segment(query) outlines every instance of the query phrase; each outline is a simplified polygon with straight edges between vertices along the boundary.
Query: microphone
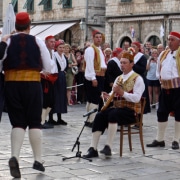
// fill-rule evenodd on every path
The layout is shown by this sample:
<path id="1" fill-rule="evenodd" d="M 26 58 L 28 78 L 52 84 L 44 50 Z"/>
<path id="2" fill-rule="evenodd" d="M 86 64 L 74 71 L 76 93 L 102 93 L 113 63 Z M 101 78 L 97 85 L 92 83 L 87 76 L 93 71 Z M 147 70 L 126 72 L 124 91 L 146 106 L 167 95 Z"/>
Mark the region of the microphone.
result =
<path id="1" fill-rule="evenodd" d="M 97 112 L 98 109 L 94 109 L 83 115 L 83 117 L 85 117 L 91 115 L 93 113 Z"/>

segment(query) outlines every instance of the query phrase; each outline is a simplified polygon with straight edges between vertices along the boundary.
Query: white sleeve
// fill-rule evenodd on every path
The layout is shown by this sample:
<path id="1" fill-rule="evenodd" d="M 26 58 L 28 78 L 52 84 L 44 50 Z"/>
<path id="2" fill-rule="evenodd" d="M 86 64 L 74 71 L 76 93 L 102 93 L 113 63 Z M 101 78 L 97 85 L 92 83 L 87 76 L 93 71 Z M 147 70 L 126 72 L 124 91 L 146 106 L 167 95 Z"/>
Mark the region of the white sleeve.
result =
<path id="1" fill-rule="evenodd" d="M 94 80 L 95 78 L 96 80 L 96 74 L 94 70 L 94 54 L 95 56 L 94 49 L 92 47 L 88 47 L 85 51 L 84 58 L 86 63 L 85 74 L 85 78 L 90 81 Z"/>
<path id="2" fill-rule="evenodd" d="M 36 37 L 36 41 L 39 47 L 42 61 L 42 71 L 48 72 L 50 73 L 54 73 L 54 69 L 56 65 L 55 62 L 56 61 L 51 60 L 51 57 L 49 52 L 44 42 L 44 40 L 43 42 L 40 38 Z"/>

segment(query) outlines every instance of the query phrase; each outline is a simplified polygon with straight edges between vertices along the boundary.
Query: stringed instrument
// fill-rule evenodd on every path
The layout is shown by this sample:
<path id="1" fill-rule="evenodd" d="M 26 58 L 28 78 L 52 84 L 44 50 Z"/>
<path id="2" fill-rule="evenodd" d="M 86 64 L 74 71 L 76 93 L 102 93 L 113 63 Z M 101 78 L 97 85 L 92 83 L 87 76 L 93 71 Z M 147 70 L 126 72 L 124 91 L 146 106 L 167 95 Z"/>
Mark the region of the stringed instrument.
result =
<path id="1" fill-rule="evenodd" d="M 103 111 L 107 109 L 114 97 L 114 93 L 115 95 L 114 91 L 110 96 L 106 102 L 104 102 L 104 105 L 101 109 L 101 111 Z M 120 79 L 120 75 L 116 83 L 117 85 L 122 87 L 123 83 L 123 79 L 121 77 Z"/>

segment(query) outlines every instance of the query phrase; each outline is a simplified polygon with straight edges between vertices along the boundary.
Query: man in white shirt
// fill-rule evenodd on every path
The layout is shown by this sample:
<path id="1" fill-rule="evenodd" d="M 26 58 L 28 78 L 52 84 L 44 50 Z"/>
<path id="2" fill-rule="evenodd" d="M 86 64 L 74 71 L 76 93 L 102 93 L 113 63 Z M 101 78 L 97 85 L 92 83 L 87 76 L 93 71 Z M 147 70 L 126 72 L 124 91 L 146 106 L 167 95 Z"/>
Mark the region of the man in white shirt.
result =
<path id="1" fill-rule="evenodd" d="M 168 119 L 169 113 L 173 112 L 172 114 L 174 115 L 175 119 L 175 126 L 174 124 L 175 129 L 174 136 L 172 144 L 172 149 L 177 150 L 175 149 L 179 149 L 180 127 L 180 113 L 179 109 L 180 105 L 180 55 L 180 33 L 176 32 L 171 32 L 168 37 L 168 45 L 169 49 L 164 51 L 160 54 L 158 58 L 156 75 L 159 79 L 161 84 L 162 89 L 160 94 L 159 101 L 159 107 L 157 111 L 158 128 L 157 133 L 156 139 L 150 144 L 147 144 L 147 147 L 164 147 L 165 145 L 164 137 L 165 135 L 165 131 L 168 123 Z"/>
<path id="2" fill-rule="evenodd" d="M 100 32 L 96 31 L 94 32 L 93 33 L 93 39 L 94 43 L 89 47 L 85 50 L 84 58 L 85 60 L 85 87 L 87 98 L 87 103 L 86 108 L 87 112 L 97 108 L 100 101 L 100 96 L 102 91 L 104 87 L 104 80 L 105 72 L 107 67 L 106 66 L 105 59 L 104 55 L 100 46 L 102 43 L 102 35 Z M 95 114 L 91 114 L 88 119 L 85 126 L 92 127 L 92 122 L 93 124 Z"/>
<path id="3" fill-rule="evenodd" d="M 103 133 L 107 127 L 108 128 L 107 139 L 104 149 L 99 152 L 107 156 L 111 156 L 111 151 L 114 138 L 117 131 L 117 125 L 124 125 L 132 123 L 136 121 L 136 116 L 141 110 L 140 100 L 144 91 L 145 87 L 142 77 L 133 71 L 132 69 L 134 65 L 133 61 L 134 57 L 130 52 L 123 52 L 122 56 L 120 61 L 123 74 L 117 77 L 112 88 L 111 96 L 103 91 L 103 99 L 113 99 L 113 107 L 104 110 L 96 114 L 92 130 L 92 139 L 90 147 L 88 150 L 87 154 L 82 157 L 89 158 L 98 157 L 98 153 L 97 148 L 100 137 Z"/>

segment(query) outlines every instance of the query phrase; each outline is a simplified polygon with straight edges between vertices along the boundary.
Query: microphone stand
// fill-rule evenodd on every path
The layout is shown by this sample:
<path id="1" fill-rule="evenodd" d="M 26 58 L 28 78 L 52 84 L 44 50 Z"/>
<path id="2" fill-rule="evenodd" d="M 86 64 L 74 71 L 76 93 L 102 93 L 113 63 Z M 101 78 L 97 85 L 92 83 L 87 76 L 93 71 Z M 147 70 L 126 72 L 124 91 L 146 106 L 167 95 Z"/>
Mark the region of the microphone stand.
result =
<path id="1" fill-rule="evenodd" d="M 73 152 L 77 144 L 77 151 L 75 156 L 69 157 L 65 157 L 61 159 L 64 161 L 67 159 L 78 158 L 76 157 L 81 158 L 87 160 L 91 162 L 92 162 L 92 159 L 89 159 L 82 156 L 81 155 L 82 152 L 80 150 L 80 141 L 79 140 L 82 133 L 86 124 L 89 117 L 92 113 L 94 113 L 95 112 L 89 113 L 87 116 L 87 118 L 85 122 L 84 121 L 84 125 L 81 130 L 79 136 L 78 136 L 74 145 L 72 149 L 72 153 Z"/>

